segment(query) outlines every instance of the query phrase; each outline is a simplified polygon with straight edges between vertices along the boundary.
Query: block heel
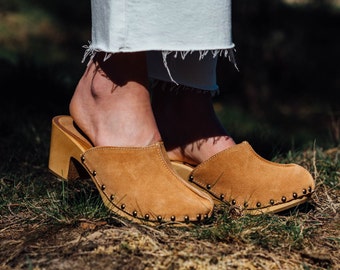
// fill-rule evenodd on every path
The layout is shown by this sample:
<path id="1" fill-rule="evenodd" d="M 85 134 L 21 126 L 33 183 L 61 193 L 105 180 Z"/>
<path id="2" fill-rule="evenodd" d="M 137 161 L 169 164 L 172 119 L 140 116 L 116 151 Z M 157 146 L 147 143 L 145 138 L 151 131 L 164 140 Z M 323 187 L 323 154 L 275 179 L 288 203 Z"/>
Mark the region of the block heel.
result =
<path id="1" fill-rule="evenodd" d="M 48 167 L 50 171 L 58 177 L 64 180 L 73 180 L 85 178 L 90 178 L 85 169 L 81 166 L 81 155 L 85 149 L 76 141 L 76 135 L 72 136 L 63 127 L 58 121 L 62 119 L 59 117 L 53 119 L 52 123 L 51 134 L 50 149 Z M 64 125 L 71 127 L 72 124 L 71 121 L 64 121 Z"/>

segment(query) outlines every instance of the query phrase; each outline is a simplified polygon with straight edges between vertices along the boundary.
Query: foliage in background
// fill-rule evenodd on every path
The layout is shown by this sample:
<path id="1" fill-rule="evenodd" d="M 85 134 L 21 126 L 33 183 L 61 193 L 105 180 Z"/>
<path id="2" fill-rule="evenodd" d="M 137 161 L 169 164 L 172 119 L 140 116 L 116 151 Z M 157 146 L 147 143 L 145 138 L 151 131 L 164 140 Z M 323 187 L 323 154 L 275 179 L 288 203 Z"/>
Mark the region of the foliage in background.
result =
<path id="1" fill-rule="evenodd" d="M 315 140 L 321 147 L 331 147 L 340 143 L 339 81 L 336 75 L 340 73 L 337 61 L 340 57 L 338 28 L 340 17 L 339 9 L 329 1 L 304 1 L 299 5 L 288 4 L 284 1 L 254 0 L 233 0 L 233 38 L 236 45 L 236 56 L 239 73 L 227 59 L 220 59 L 218 67 L 218 77 L 220 88 L 220 95 L 215 99 L 218 114 L 228 130 L 237 141 L 249 140 L 260 153 L 267 157 L 273 157 L 275 154 L 285 152 L 292 148 L 301 149 L 307 144 Z M 91 15 L 89 1 L 81 1 L 5 0 L 0 2 L 0 71 L 3 76 L 2 85 L 3 89 L 9 89 L 10 98 L 2 101 L 6 109 L 10 103 L 30 102 L 34 108 L 49 117 L 53 114 L 68 113 L 67 105 L 74 88 L 86 64 L 81 62 L 84 50 L 82 46 L 90 40 Z M 45 106 L 40 101 L 50 103 Z"/>

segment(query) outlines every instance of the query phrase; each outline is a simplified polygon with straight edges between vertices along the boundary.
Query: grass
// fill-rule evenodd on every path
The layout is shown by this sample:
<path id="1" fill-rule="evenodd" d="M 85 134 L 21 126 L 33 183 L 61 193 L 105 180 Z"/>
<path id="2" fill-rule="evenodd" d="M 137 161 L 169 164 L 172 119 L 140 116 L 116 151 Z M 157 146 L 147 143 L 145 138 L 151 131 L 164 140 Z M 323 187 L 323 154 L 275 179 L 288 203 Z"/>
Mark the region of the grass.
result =
<path id="1" fill-rule="evenodd" d="M 47 132 L 43 132 L 46 136 L 37 138 L 37 128 L 32 124 L 17 129 L 28 137 L 19 141 L 9 141 L 7 145 L 18 144 L 11 159 L 1 164 L 0 192 L 1 200 L 0 214 L 1 218 L 0 229 L 0 240 L 8 244 L 5 249 L 0 247 L 0 257 L 4 259 L 9 250 L 12 254 L 3 266 L 14 267 L 23 266 L 39 268 L 49 263 L 38 263 L 44 256 L 65 261 L 70 251 L 56 251 L 57 246 L 65 245 L 69 240 L 60 234 L 55 249 L 50 249 L 60 255 L 45 253 L 40 249 L 39 257 L 36 250 L 31 248 L 39 244 L 38 249 L 44 247 L 43 238 L 54 239 L 53 235 L 58 234 L 65 229 L 71 232 L 82 230 L 82 236 L 116 231 L 121 233 L 120 244 L 115 246 L 117 254 L 122 256 L 120 263 L 123 263 L 124 256 L 137 257 L 145 263 L 150 256 L 150 247 L 145 244 L 147 238 L 152 247 L 165 253 L 181 266 L 186 264 L 200 266 L 206 265 L 215 266 L 224 265 L 230 259 L 235 266 L 237 261 L 240 268 L 251 261 L 259 267 L 269 263 L 284 268 L 288 266 L 293 269 L 335 269 L 339 261 L 338 253 L 340 244 L 339 225 L 339 181 L 340 167 L 339 158 L 340 148 L 323 149 L 312 143 L 310 147 L 298 152 L 290 151 L 285 155 L 276 156 L 273 160 L 284 163 L 295 162 L 307 168 L 314 176 L 317 182 L 317 188 L 310 202 L 280 214 L 267 214 L 256 216 L 243 215 L 234 211 L 226 205 L 216 208 L 214 217 L 208 224 L 191 228 L 175 228 L 163 226 L 152 228 L 134 224 L 111 213 L 104 207 L 92 181 L 78 181 L 70 182 L 60 181 L 46 169 L 46 155 L 48 151 Z M 90 252 L 88 256 L 94 256 L 91 252 L 107 253 L 111 252 L 112 243 L 99 244 L 98 239 L 91 242 L 97 249 Z M 209 253 L 209 260 L 201 254 L 202 245 L 216 246 L 216 250 Z M 180 250 L 177 246 L 184 243 L 191 247 L 191 253 L 179 255 Z M 231 249 L 239 252 L 239 260 L 231 260 Z M 75 250 L 75 254 L 81 255 L 83 251 Z M 26 146 L 27 141 L 36 142 Z M 222 250 L 228 248 L 224 256 Z M 27 155 L 28 147 L 32 153 Z M 267 258 L 275 255 L 271 260 Z M 16 140 L 18 136 L 12 136 Z M 181 260 L 185 257 L 185 263 Z M 164 262 L 162 258 L 157 259 Z"/>
<path id="2" fill-rule="evenodd" d="M 339 207 L 339 202 L 335 195 L 339 192 L 340 186 L 339 180 L 340 174 L 339 149 L 336 148 L 325 151 L 315 147 L 299 153 L 294 153 L 290 151 L 285 157 L 277 157 L 272 160 L 283 163 L 290 163 L 292 162 L 300 164 L 309 170 L 313 174 L 317 182 L 317 191 L 311 202 L 285 212 L 278 215 L 266 214 L 258 216 L 243 216 L 236 218 L 227 206 L 221 210 L 221 214 L 215 221 L 216 226 L 198 231 L 198 237 L 215 241 L 240 241 L 261 246 L 268 249 L 286 248 L 293 249 L 302 249 L 308 241 L 314 237 L 318 227 L 318 222 L 313 220 L 315 216 L 320 215 L 331 220 L 333 219 L 332 215 L 338 213 Z M 336 215 L 333 220 L 338 222 Z M 337 240 L 340 239 L 338 234 Z M 318 209 L 322 211 L 318 213 Z"/>

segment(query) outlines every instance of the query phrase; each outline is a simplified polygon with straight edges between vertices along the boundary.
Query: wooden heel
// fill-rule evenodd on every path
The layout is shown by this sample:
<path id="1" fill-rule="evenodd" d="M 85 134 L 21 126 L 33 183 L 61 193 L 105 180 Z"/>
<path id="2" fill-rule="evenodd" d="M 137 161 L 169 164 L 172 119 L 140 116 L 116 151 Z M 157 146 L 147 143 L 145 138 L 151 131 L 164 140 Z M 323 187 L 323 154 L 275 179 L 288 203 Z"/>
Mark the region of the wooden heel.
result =
<path id="1" fill-rule="evenodd" d="M 84 178 L 84 174 L 85 170 L 80 163 L 80 159 L 82 152 L 76 144 L 68 134 L 57 125 L 57 120 L 53 118 L 52 123 L 51 136 L 50 147 L 49 162 L 48 166 L 51 172 L 57 176 L 65 180 L 72 180 L 82 178 Z"/>

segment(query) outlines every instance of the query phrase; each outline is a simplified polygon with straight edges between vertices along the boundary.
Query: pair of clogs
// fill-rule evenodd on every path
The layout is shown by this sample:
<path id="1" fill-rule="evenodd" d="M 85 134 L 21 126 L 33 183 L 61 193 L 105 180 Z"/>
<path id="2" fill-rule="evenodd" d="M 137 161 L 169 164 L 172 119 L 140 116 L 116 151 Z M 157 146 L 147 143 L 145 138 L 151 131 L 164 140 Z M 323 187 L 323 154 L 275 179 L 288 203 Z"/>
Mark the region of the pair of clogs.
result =
<path id="1" fill-rule="evenodd" d="M 201 222 L 211 217 L 215 203 L 227 203 L 235 206 L 248 213 L 257 214 L 268 212 L 278 212 L 305 202 L 314 190 L 315 186 L 313 178 L 307 170 L 297 164 L 279 164 L 268 161 L 258 156 L 247 142 L 243 142 L 221 152 L 195 167 L 174 161 L 170 161 L 162 142 L 144 147 L 94 147 L 88 139 L 78 130 L 70 116 L 63 115 L 52 118 L 52 125 L 49 162 L 49 169 L 56 175 L 65 180 L 79 179 L 86 177 L 91 177 L 99 192 L 106 207 L 119 215 L 134 221 L 150 224 L 171 223 L 184 224 Z"/>

